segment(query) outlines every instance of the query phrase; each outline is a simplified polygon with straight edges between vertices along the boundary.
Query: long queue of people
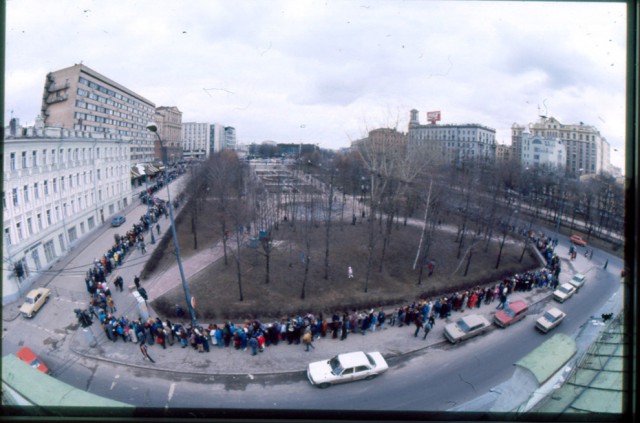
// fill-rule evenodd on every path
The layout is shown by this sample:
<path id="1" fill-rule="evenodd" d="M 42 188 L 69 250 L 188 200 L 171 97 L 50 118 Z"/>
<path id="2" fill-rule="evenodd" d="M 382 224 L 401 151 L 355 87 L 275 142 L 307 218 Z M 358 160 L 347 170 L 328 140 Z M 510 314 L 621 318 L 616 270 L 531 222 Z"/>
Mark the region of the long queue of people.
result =
<path id="1" fill-rule="evenodd" d="M 268 347 L 280 344 L 303 345 L 308 352 L 313 340 L 325 338 L 344 341 L 350 335 L 379 331 L 389 327 L 416 327 L 413 336 L 417 337 L 422 330 L 424 340 L 438 319 L 445 319 L 469 309 L 477 309 L 497 303 L 496 309 L 504 308 L 508 303 L 508 296 L 515 291 L 529 291 L 535 288 L 546 288 L 555 289 L 558 284 L 559 260 L 552 254 L 546 267 L 535 271 L 516 274 L 497 284 L 451 293 L 435 299 L 424 299 L 390 310 L 385 310 L 381 307 L 362 311 L 353 310 L 333 313 L 330 317 L 321 313 L 292 316 L 265 323 L 258 320 L 246 320 L 241 323 L 227 322 L 220 324 L 196 325 L 177 323 L 155 317 L 145 321 L 138 319 L 130 320 L 125 316 L 115 317 L 116 309 L 105 302 L 92 303 L 91 313 L 99 319 L 108 339 L 114 342 L 120 340 L 139 344 L 145 358 L 154 362 L 149 356 L 146 346 L 156 345 L 165 349 L 177 345 L 183 348 L 191 348 L 201 353 L 208 353 L 218 348 L 231 348 L 257 355 Z M 141 217 L 141 224 L 135 224 L 124 240 L 128 244 L 152 224 L 163 211 L 162 203 L 156 203 L 151 213 Z M 97 291 L 108 298 L 109 286 L 104 281 Z M 94 265 L 98 274 L 102 274 L 108 265 L 106 261 Z M 542 242 L 535 241 L 541 252 L 547 251 L 547 238 Z M 186 313 L 176 304 L 176 318 L 181 321 Z M 139 286 L 139 280 L 136 276 L 135 284 Z"/>

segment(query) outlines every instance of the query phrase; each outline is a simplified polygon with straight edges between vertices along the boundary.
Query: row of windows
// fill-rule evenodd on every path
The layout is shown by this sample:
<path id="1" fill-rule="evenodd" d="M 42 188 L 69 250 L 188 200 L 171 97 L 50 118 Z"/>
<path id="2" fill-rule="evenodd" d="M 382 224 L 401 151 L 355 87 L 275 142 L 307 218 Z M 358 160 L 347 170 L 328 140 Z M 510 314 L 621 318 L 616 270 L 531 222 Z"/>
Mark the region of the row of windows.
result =
<path id="1" fill-rule="evenodd" d="M 90 87 L 91 88 L 99 91 L 126 103 L 134 105 L 138 110 L 142 110 L 148 113 L 152 113 L 155 111 L 153 108 L 146 105 L 124 95 L 114 91 L 101 85 L 87 79 L 81 76 L 79 79 L 79 83 Z M 135 112 L 137 113 L 137 109 Z"/>
<path id="2" fill-rule="evenodd" d="M 147 121 L 142 118 L 135 117 L 131 115 L 120 113 L 119 112 L 115 113 L 110 109 L 80 100 L 76 100 L 75 106 L 78 108 L 86 109 L 91 111 L 124 117 L 131 121 L 137 122 L 137 124 L 114 119 L 109 119 L 112 125 L 128 127 L 137 129 L 141 131 L 147 127 L 143 124 Z M 92 114 L 85 114 L 80 112 L 76 112 L 75 117 L 78 119 L 87 119 Z"/>
<path id="3" fill-rule="evenodd" d="M 94 195 L 92 192 L 90 195 L 78 196 L 77 200 L 71 199 L 69 203 L 65 202 L 62 206 L 62 212 L 60 206 L 56 206 L 52 208 L 46 209 L 44 217 L 42 213 L 36 213 L 35 220 L 32 216 L 15 223 L 15 234 L 17 243 L 23 241 L 29 237 L 34 235 L 59 222 L 63 219 L 74 215 L 92 206 L 94 202 Z M 7 245 L 12 245 L 14 240 L 12 236 L 10 227 L 4 227 L 4 238 Z M 99 197 L 102 197 L 102 192 L 99 190 Z"/>
<path id="4" fill-rule="evenodd" d="M 52 178 L 50 185 L 48 180 L 42 181 L 42 184 L 36 181 L 33 185 L 25 184 L 20 191 L 17 187 L 12 188 L 12 201 L 14 206 L 20 206 L 20 196 L 25 204 L 30 202 L 32 193 L 35 200 L 39 200 L 42 194 L 45 198 L 50 195 L 50 187 L 51 185 L 51 193 L 66 192 L 68 184 L 69 189 L 78 188 L 86 186 L 93 183 L 93 171 L 83 172 L 82 179 L 79 172 L 75 175 L 70 174 L 67 179 L 64 175 L 58 181 L 58 178 Z M 114 177 L 116 172 L 121 176 L 123 173 L 123 169 L 107 168 L 105 173 L 107 178 Z M 4 191 L 2 191 L 2 198 L 3 208 L 6 209 L 7 205 Z M 96 174 L 97 180 L 101 180 L 101 173 L 99 168 Z M 109 191 L 109 187 L 107 187 L 107 194 Z M 115 192 L 115 188 L 112 190 Z"/>
<path id="5" fill-rule="evenodd" d="M 68 161 L 88 160 L 101 159 L 101 147 L 95 147 L 95 158 L 94 155 L 94 148 L 70 148 L 66 149 L 66 154 L 64 148 L 54 149 L 31 150 L 31 154 L 27 151 L 20 152 L 20 163 L 22 168 L 36 167 L 42 165 L 60 163 L 64 163 Z M 123 146 L 115 147 L 104 147 L 104 158 L 126 158 L 125 152 L 127 147 Z M 17 160 L 18 156 L 16 152 L 10 152 L 10 167 L 11 171 L 16 171 L 18 163 Z"/>
<path id="6" fill-rule="evenodd" d="M 76 106 L 119 117 L 132 121 L 140 123 L 145 123 L 148 119 L 148 115 L 143 115 L 143 117 L 135 116 L 131 114 L 118 111 L 118 110 L 97 105 L 80 100 L 76 100 Z M 141 114 L 139 111 L 131 107 L 122 105 L 104 97 L 95 95 L 95 94 L 87 92 L 86 90 L 78 89 L 78 94 L 81 96 L 85 96 L 91 99 L 122 109 L 135 114 Z"/>

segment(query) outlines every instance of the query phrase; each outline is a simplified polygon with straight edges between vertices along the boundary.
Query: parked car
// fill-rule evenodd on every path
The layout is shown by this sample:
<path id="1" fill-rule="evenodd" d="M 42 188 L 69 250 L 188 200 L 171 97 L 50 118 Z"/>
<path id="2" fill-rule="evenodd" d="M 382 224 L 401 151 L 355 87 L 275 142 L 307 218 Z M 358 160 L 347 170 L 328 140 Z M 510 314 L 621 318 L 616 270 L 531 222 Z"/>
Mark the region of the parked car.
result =
<path id="1" fill-rule="evenodd" d="M 587 245 L 587 243 L 581 236 L 577 235 L 573 235 L 570 237 L 570 241 L 576 245 L 585 246 Z"/>
<path id="2" fill-rule="evenodd" d="M 553 307 L 548 310 L 539 318 L 536 321 L 535 327 L 544 333 L 548 332 L 552 329 L 559 325 L 566 316 L 566 314 L 557 308 Z"/>
<path id="3" fill-rule="evenodd" d="M 388 370 L 388 365 L 382 355 L 378 352 L 352 352 L 337 355 L 330 359 L 311 363 L 308 365 L 307 376 L 311 384 L 323 388 L 329 387 L 330 385 L 364 379 L 371 379 Z"/>
<path id="4" fill-rule="evenodd" d="M 456 322 L 447 324 L 444 329 L 444 335 L 451 343 L 457 343 L 483 333 L 490 327 L 490 322 L 483 316 L 473 314 L 464 317 Z"/>
<path id="5" fill-rule="evenodd" d="M 573 278 L 568 282 L 576 288 L 576 291 L 580 288 L 582 287 L 586 280 L 586 276 L 580 273 L 578 273 L 573 276 Z"/>
<path id="6" fill-rule="evenodd" d="M 30 291 L 27 295 L 24 304 L 20 307 L 20 312 L 24 317 L 29 318 L 33 317 L 48 300 L 50 295 L 50 290 L 46 288 L 38 288 Z"/>
<path id="7" fill-rule="evenodd" d="M 30 348 L 25 346 L 16 353 L 17 357 L 28 364 L 32 367 L 46 374 L 50 374 L 50 371 L 46 365 L 42 362 Z"/>
<path id="8" fill-rule="evenodd" d="M 121 225 L 126 222 L 126 217 L 121 215 L 116 215 L 118 216 L 113 217 L 111 221 L 111 226 L 113 227 L 117 227 Z"/>
<path id="9" fill-rule="evenodd" d="M 569 283 L 564 283 L 557 289 L 553 293 L 553 299 L 562 303 L 571 297 L 576 291 L 575 287 Z"/>
<path id="10" fill-rule="evenodd" d="M 494 317 L 494 321 L 497 326 L 504 328 L 524 318 L 528 311 L 528 304 L 521 300 L 517 300 L 508 304 L 505 308 L 497 312 Z"/>

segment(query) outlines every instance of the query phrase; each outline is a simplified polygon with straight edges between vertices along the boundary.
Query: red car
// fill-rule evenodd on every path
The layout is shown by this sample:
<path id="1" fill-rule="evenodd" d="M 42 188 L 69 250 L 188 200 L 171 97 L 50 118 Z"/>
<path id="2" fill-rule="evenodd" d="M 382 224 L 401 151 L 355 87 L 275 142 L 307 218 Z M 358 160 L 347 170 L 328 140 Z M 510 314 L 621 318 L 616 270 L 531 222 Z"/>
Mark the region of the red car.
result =
<path id="1" fill-rule="evenodd" d="M 583 240 L 581 236 L 577 235 L 573 235 L 570 237 L 570 241 L 575 244 L 581 246 L 586 246 L 587 244 L 588 243 L 584 240 Z"/>
<path id="2" fill-rule="evenodd" d="M 521 300 L 518 300 L 508 304 L 505 308 L 497 312 L 494 317 L 494 321 L 497 326 L 504 328 L 524 318 L 528 311 L 528 304 Z"/>
<path id="3" fill-rule="evenodd" d="M 23 347 L 22 349 L 17 352 L 16 356 L 31 366 L 42 372 L 46 374 L 50 374 L 50 370 L 47 367 L 36 355 L 31 349 L 27 347 Z"/>

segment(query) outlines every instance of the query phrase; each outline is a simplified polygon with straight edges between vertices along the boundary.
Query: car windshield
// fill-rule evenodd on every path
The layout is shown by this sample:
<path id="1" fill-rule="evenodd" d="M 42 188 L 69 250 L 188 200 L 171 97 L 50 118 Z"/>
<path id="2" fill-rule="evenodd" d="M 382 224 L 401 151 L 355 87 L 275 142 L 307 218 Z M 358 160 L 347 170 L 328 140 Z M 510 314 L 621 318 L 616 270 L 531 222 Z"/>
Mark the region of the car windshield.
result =
<path id="1" fill-rule="evenodd" d="M 560 291 L 566 294 L 570 293 L 571 291 L 571 289 L 566 287 L 559 287 Z"/>
<path id="2" fill-rule="evenodd" d="M 28 304 L 34 304 L 34 299 L 32 298 L 26 298 L 26 299 L 25 303 Z"/>
<path id="3" fill-rule="evenodd" d="M 462 320 L 461 320 L 457 322 L 458 327 L 465 333 L 469 332 L 470 329 L 468 325 Z"/>
<path id="4" fill-rule="evenodd" d="M 514 317 L 515 316 L 515 312 L 509 307 L 508 307 L 504 309 L 505 314 L 510 317 Z"/>
<path id="5" fill-rule="evenodd" d="M 547 311 L 544 315 L 544 318 L 550 322 L 553 322 L 558 318 L 552 314 L 548 312 Z"/>
<path id="6" fill-rule="evenodd" d="M 332 373 L 336 375 L 341 375 L 344 370 L 341 366 L 339 361 L 337 357 L 333 357 L 329 362 L 329 364 L 332 370 Z"/>

